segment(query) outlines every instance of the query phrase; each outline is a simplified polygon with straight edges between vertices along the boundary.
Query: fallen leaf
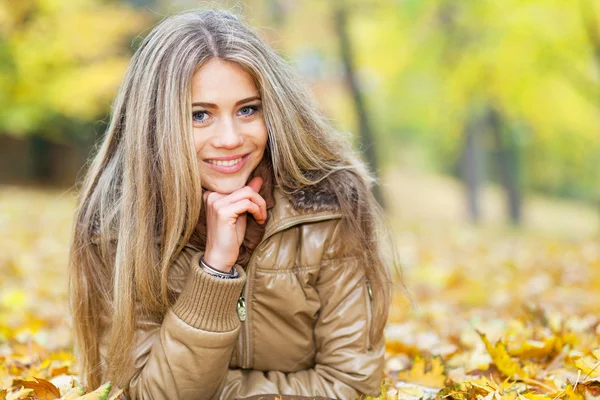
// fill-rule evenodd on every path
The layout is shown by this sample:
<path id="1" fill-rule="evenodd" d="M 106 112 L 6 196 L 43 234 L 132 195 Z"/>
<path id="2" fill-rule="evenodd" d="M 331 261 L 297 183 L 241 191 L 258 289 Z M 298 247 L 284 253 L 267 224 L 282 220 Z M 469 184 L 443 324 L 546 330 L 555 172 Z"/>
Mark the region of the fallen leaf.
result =
<path id="1" fill-rule="evenodd" d="M 440 389 L 444 386 L 446 379 L 445 368 L 440 357 L 433 357 L 430 361 L 430 365 L 428 369 L 425 359 L 418 355 L 414 360 L 412 368 L 408 371 L 398 373 L 398 377 L 408 383 L 415 383 L 427 387 Z"/>
<path id="2" fill-rule="evenodd" d="M 28 388 L 33 389 L 36 398 L 40 400 L 54 400 L 61 397 L 59 389 L 50 382 L 44 379 L 40 378 L 34 378 L 29 380 L 13 380 L 13 386 L 23 386 L 24 388 Z"/>
<path id="3" fill-rule="evenodd" d="M 64 396 L 62 396 L 60 400 L 72 400 L 80 397 L 85 394 L 85 389 L 84 387 L 80 385 L 75 385 L 77 386 L 73 387 L 66 392 Z"/>
<path id="4" fill-rule="evenodd" d="M 5 399 L 6 400 L 12 400 L 25 399 L 30 397 L 34 393 L 33 389 L 21 387 L 13 391 L 12 391 L 6 394 Z"/>
<path id="5" fill-rule="evenodd" d="M 589 356 L 585 356 L 575 360 L 575 366 L 582 371 L 584 381 L 588 379 L 593 379 L 600 376 L 600 362 L 596 359 Z"/>
<path id="6" fill-rule="evenodd" d="M 526 378 L 527 375 L 518 362 L 514 361 L 509 355 L 505 345 L 499 340 L 494 347 L 487 338 L 486 335 L 478 331 L 478 333 L 484 343 L 487 350 L 496 366 L 502 373 L 508 377 L 517 378 Z"/>
<path id="7" fill-rule="evenodd" d="M 78 399 L 85 400 L 106 400 L 112 386 L 111 382 L 106 382 L 94 391 L 84 395 Z"/>
<path id="8" fill-rule="evenodd" d="M 545 340 L 526 340 L 518 346 L 510 347 L 508 349 L 509 355 L 521 358 L 542 358 L 551 356 L 552 354 L 556 352 L 556 348 L 557 338 L 553 336 L 543 339 Z"/>

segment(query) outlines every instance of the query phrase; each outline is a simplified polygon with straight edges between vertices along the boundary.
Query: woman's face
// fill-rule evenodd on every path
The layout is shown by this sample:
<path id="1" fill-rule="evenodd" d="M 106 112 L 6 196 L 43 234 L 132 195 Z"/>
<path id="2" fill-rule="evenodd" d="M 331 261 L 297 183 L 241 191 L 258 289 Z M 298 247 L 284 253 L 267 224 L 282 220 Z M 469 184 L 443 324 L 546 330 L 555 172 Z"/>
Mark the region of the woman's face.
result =
<path id="1" fill-rule="evenodd" d="M 267 139 L 267 131 L 263 116 L 260 94 L 250 75 L 234 63 L 213 58 L 196 72 L 192 79 L 192 110 L 194 145 L 198 160 L 203 188 L 223 194 L 228 194 L 245 186 L 251 173 L 261 161 L 265 150 Z"/>

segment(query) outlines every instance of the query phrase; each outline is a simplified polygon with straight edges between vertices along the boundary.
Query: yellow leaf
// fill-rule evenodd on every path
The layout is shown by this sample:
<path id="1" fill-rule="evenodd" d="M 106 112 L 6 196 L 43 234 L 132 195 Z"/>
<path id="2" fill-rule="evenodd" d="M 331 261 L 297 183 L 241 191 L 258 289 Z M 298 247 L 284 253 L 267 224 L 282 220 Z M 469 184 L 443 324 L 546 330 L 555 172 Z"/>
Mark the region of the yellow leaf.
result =
<path id="1" fill-rule="evenodd" d="M 569 400 L 583 400 L 584 396 L 576 392 L 571 384 L 568 384 L 565 390 L 566 399 Z"/>
<path id="2" fill-rule="evenodd" d="M 549 398 L 548 396 L 539 394 L 530 393 L 526 393 L 519 396 L 520 399 L 535 400 L 548 400 Z"/>
<path id="3" fill-rule="evenodd" d="M 10 392 L 6 395 L 5 400 L 15 400 L 28 398 L 34 393 L 33 389 L 21 387 L 17 390 L 13 392 Z"/>
<path id="4" fill-rule="evenodd" d="M 483 341 L 488 352 L 497 368 L 504 374 L 509 377 L 517 378 L 526 378 L 527 376 L 526 372 L 521 367 L 519 363 L 511 359 L 510 355 L 509 355 L 505 345 L 499 340 L 494 347 L 487 338 L 486 335 L 478 331 L 478 333 Z"/>
<path id="5" fill-rule="evenodd" d="M 515 356 L 522 358 L 541 358 L 549 356 L 556 348 L 557 337 L 549 337 L 542 341 L 536 340 L 527 340 L 523 341 L 519 347 L 511 348 L 509 350 L 510 355 Z"/>
<path id="6" fill-rule="evenodd" d="M 600 362 L 596 359 L 591 358 L 593 357 L 586 356 L 575 360 L 575 366 L 582 371 L 582 374 L 584 374 L 584 379 L 591 378 L 595 378 L 600 376 Z"/>
<path id="7" fill-rule="evenodd" d="M 446 379 L 445 368 L 440 358 L 436 357 L 432 357 L 430 368 L 427 368 L 425 360 L 422 356 L 417 356 L 414 361 L 412 368 L 406 372 L 399 372 L 398 377 L 406 382 L 415 383 L 428 387 L 435 388 L 440 388 L 444 387 Z"/>

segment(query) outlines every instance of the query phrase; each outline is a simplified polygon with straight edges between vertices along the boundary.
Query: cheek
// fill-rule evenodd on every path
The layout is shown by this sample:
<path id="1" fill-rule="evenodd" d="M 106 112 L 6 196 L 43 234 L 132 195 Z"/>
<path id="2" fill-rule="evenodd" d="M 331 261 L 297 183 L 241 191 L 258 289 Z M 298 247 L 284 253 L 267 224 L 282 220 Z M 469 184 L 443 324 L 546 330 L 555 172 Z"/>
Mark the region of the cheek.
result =
<path id="1" fill-rule="evenodd" d="M 261 121 L 257 126 L 254 132 L 253 133 L 253 137 L 255 145 L 260 148 L 264 150 L 265 147 L 267 142 L 268 136 L 266 125 Z"/>
<path id="2" fill-rule="evenodd" d="M 204 146 L 206 139 L 201 136 L 199 132 L 194 131 L 193 136 L 193 142 L 194 148 L 196 153 L 199 153 Z"/>

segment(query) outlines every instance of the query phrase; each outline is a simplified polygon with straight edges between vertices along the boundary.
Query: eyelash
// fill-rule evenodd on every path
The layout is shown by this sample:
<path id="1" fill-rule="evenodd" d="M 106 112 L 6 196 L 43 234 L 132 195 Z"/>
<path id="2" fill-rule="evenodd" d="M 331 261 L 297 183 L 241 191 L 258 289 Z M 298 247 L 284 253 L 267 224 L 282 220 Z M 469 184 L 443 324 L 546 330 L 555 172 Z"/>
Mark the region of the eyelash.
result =
<path id="1" fill-rule="evenodd" d="M 238 112 L 247 108 L 251 110 L 252 112 L 248 114 L 241 115 L 241 116 L 246 118 L 251 117 L 257 114 L 259 111 L 261 107 L 260 105 L 248 105 L 243 107 L 242 107 Z M 205 123 L 208 119 L 205 119 L 201 121 L 195 118 L 198 116 L 202 114 L 204 114 L 209 115 L 208 111 L 199 111 L 201 110 L 192 112 L 192 116 L 193 122 L 201 124 Z"/>

